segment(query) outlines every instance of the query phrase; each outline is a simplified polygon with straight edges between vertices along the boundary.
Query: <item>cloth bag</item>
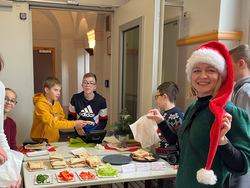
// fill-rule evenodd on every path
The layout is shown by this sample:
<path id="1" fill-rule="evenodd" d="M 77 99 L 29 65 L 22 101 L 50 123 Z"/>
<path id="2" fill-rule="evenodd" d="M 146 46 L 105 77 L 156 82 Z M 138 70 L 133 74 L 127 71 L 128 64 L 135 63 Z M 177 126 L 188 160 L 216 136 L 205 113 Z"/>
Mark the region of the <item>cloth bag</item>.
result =
<path id="1" fill-rule="evenodd" d="M 6 151 L 8 159 L 3 165 L 0 165 L 0 187 L 6 187 L 12 185 L 14 185 L 15 186 L 19 178 L 22 164 L 23 158 L 23 154 L 13 150 L 7 149 L 4 151 Z"/>
<path id="2" fill-rule="evenodd" d="M 158 127 L 155 120 L 151 119 L 148 119 L 146 115 L 145 115 L 140 118 L 134 123 L 130 125 L 134 138 L 136 141 L 141 143 L 142 148 L 150 147 L 159 141 L 160 141 L 160 139 L 157 133 Z"/>

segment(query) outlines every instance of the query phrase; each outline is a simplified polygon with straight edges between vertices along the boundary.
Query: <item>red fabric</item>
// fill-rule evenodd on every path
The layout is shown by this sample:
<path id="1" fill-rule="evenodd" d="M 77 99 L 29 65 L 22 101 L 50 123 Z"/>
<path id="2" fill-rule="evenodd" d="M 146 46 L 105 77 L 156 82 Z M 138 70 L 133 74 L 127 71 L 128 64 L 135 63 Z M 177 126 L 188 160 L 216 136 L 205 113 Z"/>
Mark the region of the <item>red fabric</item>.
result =
<path id="1" fill-rule="evenodd" d="M 117 150 L 119 149 L 109 147 L 107 144 L 104 146 L 105 149 L 110 150 Z M 138 150 L 138 148 L 135 148 L 126 150 L 123 151 L 128 151 L 133 152 L 137 150 Z"/>
<path id="2" fill-rule="evenodd" d="M 221 54 L 224 58 L 227 64 L 227 78 L 224 82 L 219 92 L 210 103 L 209 106 L 210 109 L 215 116 L 215 120 L 212 126 L 210 133 L 210 144 L 206 167 L 207 170 L 210 170 L 211 168 L 212 163 L 217 150 L 219 139 L 221 128 L 222 120 L 225 113 L 225 111 L 223 108 L 229 99 L 229 97 L 233 89 L 234 81 L 234 76 L 233 67 L 230 55 L 227 50 L 225 46 L 221 43 L 216 41 L 211 41 L 213 42 L 206 43 L 200 46 L 197 50 L 202 48 L 206 48 L 214 50 Z"/>
<path id="3" fill-rule="evenodd" d="M 21 153 L 25 154 L 29 152 L 34 152 L 34 151 L 30 151 L 30 150 L 22 150 L 23 149 L 23 146 L 21 146 L 18 148 L 18 151 L 21 151 Z M 52 147 L 51 148 L 47 149 L 50 152 L 56 151 L 56 149 Z M 49 143 L 48 146 L 51 146 Z M 21 150 L 22 150 L 22 151 Z"/>

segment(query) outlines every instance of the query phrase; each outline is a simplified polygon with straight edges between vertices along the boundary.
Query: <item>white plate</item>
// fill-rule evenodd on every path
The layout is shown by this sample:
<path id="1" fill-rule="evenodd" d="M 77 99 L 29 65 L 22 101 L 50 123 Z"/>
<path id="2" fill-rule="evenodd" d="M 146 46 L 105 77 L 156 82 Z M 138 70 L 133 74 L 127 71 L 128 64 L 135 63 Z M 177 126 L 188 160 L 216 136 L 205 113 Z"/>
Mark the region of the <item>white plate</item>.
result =
<path id="1" fill-rule="evenodd" d="M 53 184 L 53 174 L 46 174 L 40 173 L 40 174 L 45 175 L 49 175 L 48 179 L 46 180 L 51 182 L 49 183 L 37 183 L 37 177 L 39 174 L 35 175 L 35 185 L 42 185 L 49 184 Z"/>
<path id="2" fill-rule="evenodd" d="M 25 154 L 29 157 L 32 157 L 44 155 L 48 155 L 51 153 L 47 150 L 42 150 L 44 151 L 40 151 L 28 152 Z"/>
<path id="3" fill-rule="evenodd" d="M 86 181 L 93 180 L 97 180 L 98 179 L 95 171 L 91 170 L 93 171 L 89 170 L 86 170 L 82 171 L 77 171 L 76 173 L 81 181 Z M 88 171 L 93 174 L 95 175 L 95 179 L 90 179 L 86 180 L 81 178 L 80 175 L 81 172 L 88 172 Z"/>
<path id="4" fill-rule="evenodd" d="M 76 154 L 81 153 L 85 151 L 86 151 L 86 149 L 82 147 L 83 148 L 74 149 L 76 150 L 71 150 L 71 151 L 76 157 Z"/>
<path id="5" fill-rule="evenodd" d="M 57 173 L 56 172 L 56 176 L 59 183 L 65 182 L 63 183 L 68 182 L 72 182 L 76 181 L 75 178 L 75 174 L 73 178 L 73 179 L 69 181 L 65 181 L 62 177 L 58 177 L 58 176 L 60 173 L 61 172 Z M 69 173 L 73 173 L 74 175 L 74 173 L 69 171 Z"/>

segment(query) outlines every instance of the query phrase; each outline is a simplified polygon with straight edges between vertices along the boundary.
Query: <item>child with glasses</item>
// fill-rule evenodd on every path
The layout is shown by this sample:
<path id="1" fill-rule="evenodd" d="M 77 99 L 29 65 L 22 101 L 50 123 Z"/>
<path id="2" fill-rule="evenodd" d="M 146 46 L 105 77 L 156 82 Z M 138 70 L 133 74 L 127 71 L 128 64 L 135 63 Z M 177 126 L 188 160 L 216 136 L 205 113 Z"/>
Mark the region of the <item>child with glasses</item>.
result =
<path id="1" fill-rule="evenodd" d="M 15 92 L 11 89 L 9 88 L 5 88 L 4 113 L 4 132 L 6 136 L 8 143 L 10 147 L 10 149 L 18 151 L 17 150 L 18 148 L 16 144 L 16 136 L 17 132 L 16 125 L 15 121 L 11 118 L 6 116 L 8 115 L 8 113 L 14 108 L 17 102 L 16 100 L 17 96 Z"/>
<path id="2" fill-rule="evenodd" d="M 97 87 L 97 79 L 95 75 L 96 74 L 90 73 L 86 73 L 83 78 L 82 85 L 83 91 L 72 96 L 69 106 L 68 115 L 68 120 L 72 120 L 81 119 L 87 121 L 91 121 L 95 123 L 95 125 L 86 125 L 83 129 L 86 135 L 89 131 L 93 130 L 97 130 L 104 129 L 106 126 L 108 118 L 107 114 L 107 110 L 106 99 L 99 94 L 95 91 Z M 79 131 L 83 131 L 75 129 L 74 138 L 79 137 Z"/>
<path id="3" fill-rule="evenodd" d="M 169 125 L 177 132 L 179 128 L 182 123 L 182 119 L 184 115 L 184 114 L 181 110 L 174 106 L 179 92 L 179 90 L 177 86 L 174 82 L 170 81 L 169 82 L 165 82 L 158 86 L 157 91 L 155 97 L 156 103 L 157 101 L 158 108 L 164 109 L 164 111 L 162 115 Z M 167 147 L 168 143 L 164 136 L 162 135 L 160 130 L 158 128 L 158 133 L 162 139 L 155 145 L 157 154 L 162 158 L 166 160 L 167 151 L 166 148 Z"/>
<path id="4" fill-rule="evenodd" d="M 157 101 L 158 108 L 163 109 L 164 109 L 164 111 L 162 115 L 170 127 L 177 132 L 179 128 L 182 123 L 182 119 L 184 115 L 184 114 L 181 110 L 174 106 L 179 92 L 179 90 L 177 86 L 174 82 L 170 81 L 169 82 L 165 82 L 158 86 L 157 91 L 155 97 L 156 103 Z M 158 133 L 161 139 L 158 143 L 155 144 L 156 152 L 162 159 L 166 160 L 167 156 L 167 150 L 168 142 L 161 132 L 159 128 L 157 132 Z M 165 180 L 164 183 L 164 187 L 169 186 L 167 187 L 172 187 L 174 183 L 173 180 Z M 158 179 L 158 183 L 162 185 L 163 184 L 162 179 Z"/>
<path id="5" fill-rule="evenodd" d="M 49 77 L 43 82 L 44 89 L 44 93 L 38 93 L 33 96 L 33 103 L 35 107 L 34 112 L 33 118 L 33 122 L 30 134 L 30 138 L 45 138 L 49 140 L 49 142 L 58 142 L 59 138 L 59 129 L 74 129 L 72 128 L 80 129 L 86 125 L 86 122 L 81 120 L 73 121 L 69 121 L 63 118 L 65 117 L 63 110 L 59 102 L 57 101 L 60 95 L 61 87 L 61 82 L 57 78 L 53 77 Z"/>

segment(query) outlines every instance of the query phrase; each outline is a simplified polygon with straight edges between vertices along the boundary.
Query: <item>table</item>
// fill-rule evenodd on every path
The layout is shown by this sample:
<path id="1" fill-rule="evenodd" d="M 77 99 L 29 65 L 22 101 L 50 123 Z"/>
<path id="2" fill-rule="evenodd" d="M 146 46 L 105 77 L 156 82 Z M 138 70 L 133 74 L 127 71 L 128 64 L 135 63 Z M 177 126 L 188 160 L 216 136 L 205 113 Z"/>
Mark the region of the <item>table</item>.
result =
<path id="1" fill-rule="evenodd" d="M 56 148 L 56 151 L 50 153 L 53 154 L 62 154 L 66 160 L 68 158 L 72 158 L 76 157 L 72 154 L 71 150 L 74 150 L 78 148 L 76 147 L 69 147 L 67 146 L 71 143 L 67 142 L 53 142 L 55 143 L 50 143 L 52 147 L 53 146 L 58 146 L 58 148 Z M 95 155 L 100 156 L 104 155 L 119 154 L 119 152 L 115 150 L 100 150 L 93 148 L 85 148 L 91 155 Z M 31 161 L 44 160 L 49 160 L 49 155 L 38 156 L 34 157 L 28 157 L 25 153 L 23 160 L 25 162 Z M 125 151 L 121 153 L 124 154 L 129 154 L 132 152 Z"/>
<path id="2" fill-rule="evenodd" d="M 112 165 L 113 168 L 118 169 L 119 174 L 117 178 L 100 178 L 97 180 L 81 181 L 75 173 L 76 171 L 87 170 L 89 169 L 87 167 L 71 168 L 70 167 L 63 169 L 51 169 L 49 161 L 49 155 L 32 157 L 28 157 L 27 155 L 24 155 L 24 161 L 22 167 L 25 187 L 30 188 L 35 187 L 33 188 L 46 187 L 74 187 L 81 186 L 98 185 L 114 183 L 126 182 L 142 180 L 160 179 L 167 178 L 175 178 L 177 171 L 173 169 L 173 166 L 171 166 L 163 160 L 159 158 L 158 162 L 165 162 L 166 166 L 166 170 L 162 171 L 137 171 L 129 173 L 122 173 L 121 169 L 121 165 Z M 78 148 L 74 147 L 67 147 L 69 144 L 69 142 L 60 142 L 56 143 L 51 143 L 52 146 L 59 146 L 55 152 L 51 152 L 52 155 L 57 153 L 63 155 L 66 161 L 70 158 L 75 157 L 70 151 Z M 121 153 L 114 150 L 98 150 L 94 148 L 84 148 L 92 155 L 97 155 L 101 160 L 105 155 L 119 154 L 128 156 L 131 152 L 126 151 Z M 65 169 L 74 173 L 76 180 L 75 182 L 58 183 L 55 173 L 61 172 Z M 48 174 L 53 173 L 53 184 L 41 185 L 35 185 L 35 175 L 40 173 L 44 174 Z M 28 161 L 36 161 L 39 160 L 43 160 L 46 167 L 46 169 L 41 171 L 31 171 L 33 172 L 28 171 L 27 164 Z M 130 164 L 136 164 L 136 161 L 131 161 Z"/>
<path id="3" fill-rule="evenodd" d="M 112 178 L 98 178 L 98 180 L 81 181 L 75 173 L 76 171 L 87 170 L 89 169 L 85 167 L 73 168 L 68 167 L 68 168 L 63 169 L 51 169 L 49 162 L 50 161 L 44 161 L 44 165 L 45 165 L 47 169 L 42 171 L 37 171 L 29 172 L 27 166 L 27 162 L 23 162 L 23 171 L 25 187 L 32 188 L 32 187 L 36 188 L 51 187 L 75 187 L 82 186 L 97 185 L 115 183 L 126 182 L 142 180 L 158 179 L 167 178 L 171 178 L 176 177 L 176 175 L 177 171 L 173 169 L 174 168 L 167 163 L 166 164 L 166 170 L 162 171 L 138 171 L 127 173 L 122 173 L 121 169 L 121 165 L 112 165 L 113 168 L 118 169 L 119 174 L 117 175 L 120 177 Z M 63 170 L 67 170 L 74 173 L 76 180 L 77 181 L 73 182 L 59 183 L 57 180 L 55 173 L 61 172 Z M 40 173 L 53 174 L 53 184 L 47 185 L 36 185 L 34 184 L 35 180 L 35 175 Z M 135 164 L 138 162 L 134 161 L 132 161 L 128 164 Z M 164 162 L 164 160 L 160 159 L 159 160 L 160 162 Z M 100 159 L 104 156 L 99 156 Z"/>

